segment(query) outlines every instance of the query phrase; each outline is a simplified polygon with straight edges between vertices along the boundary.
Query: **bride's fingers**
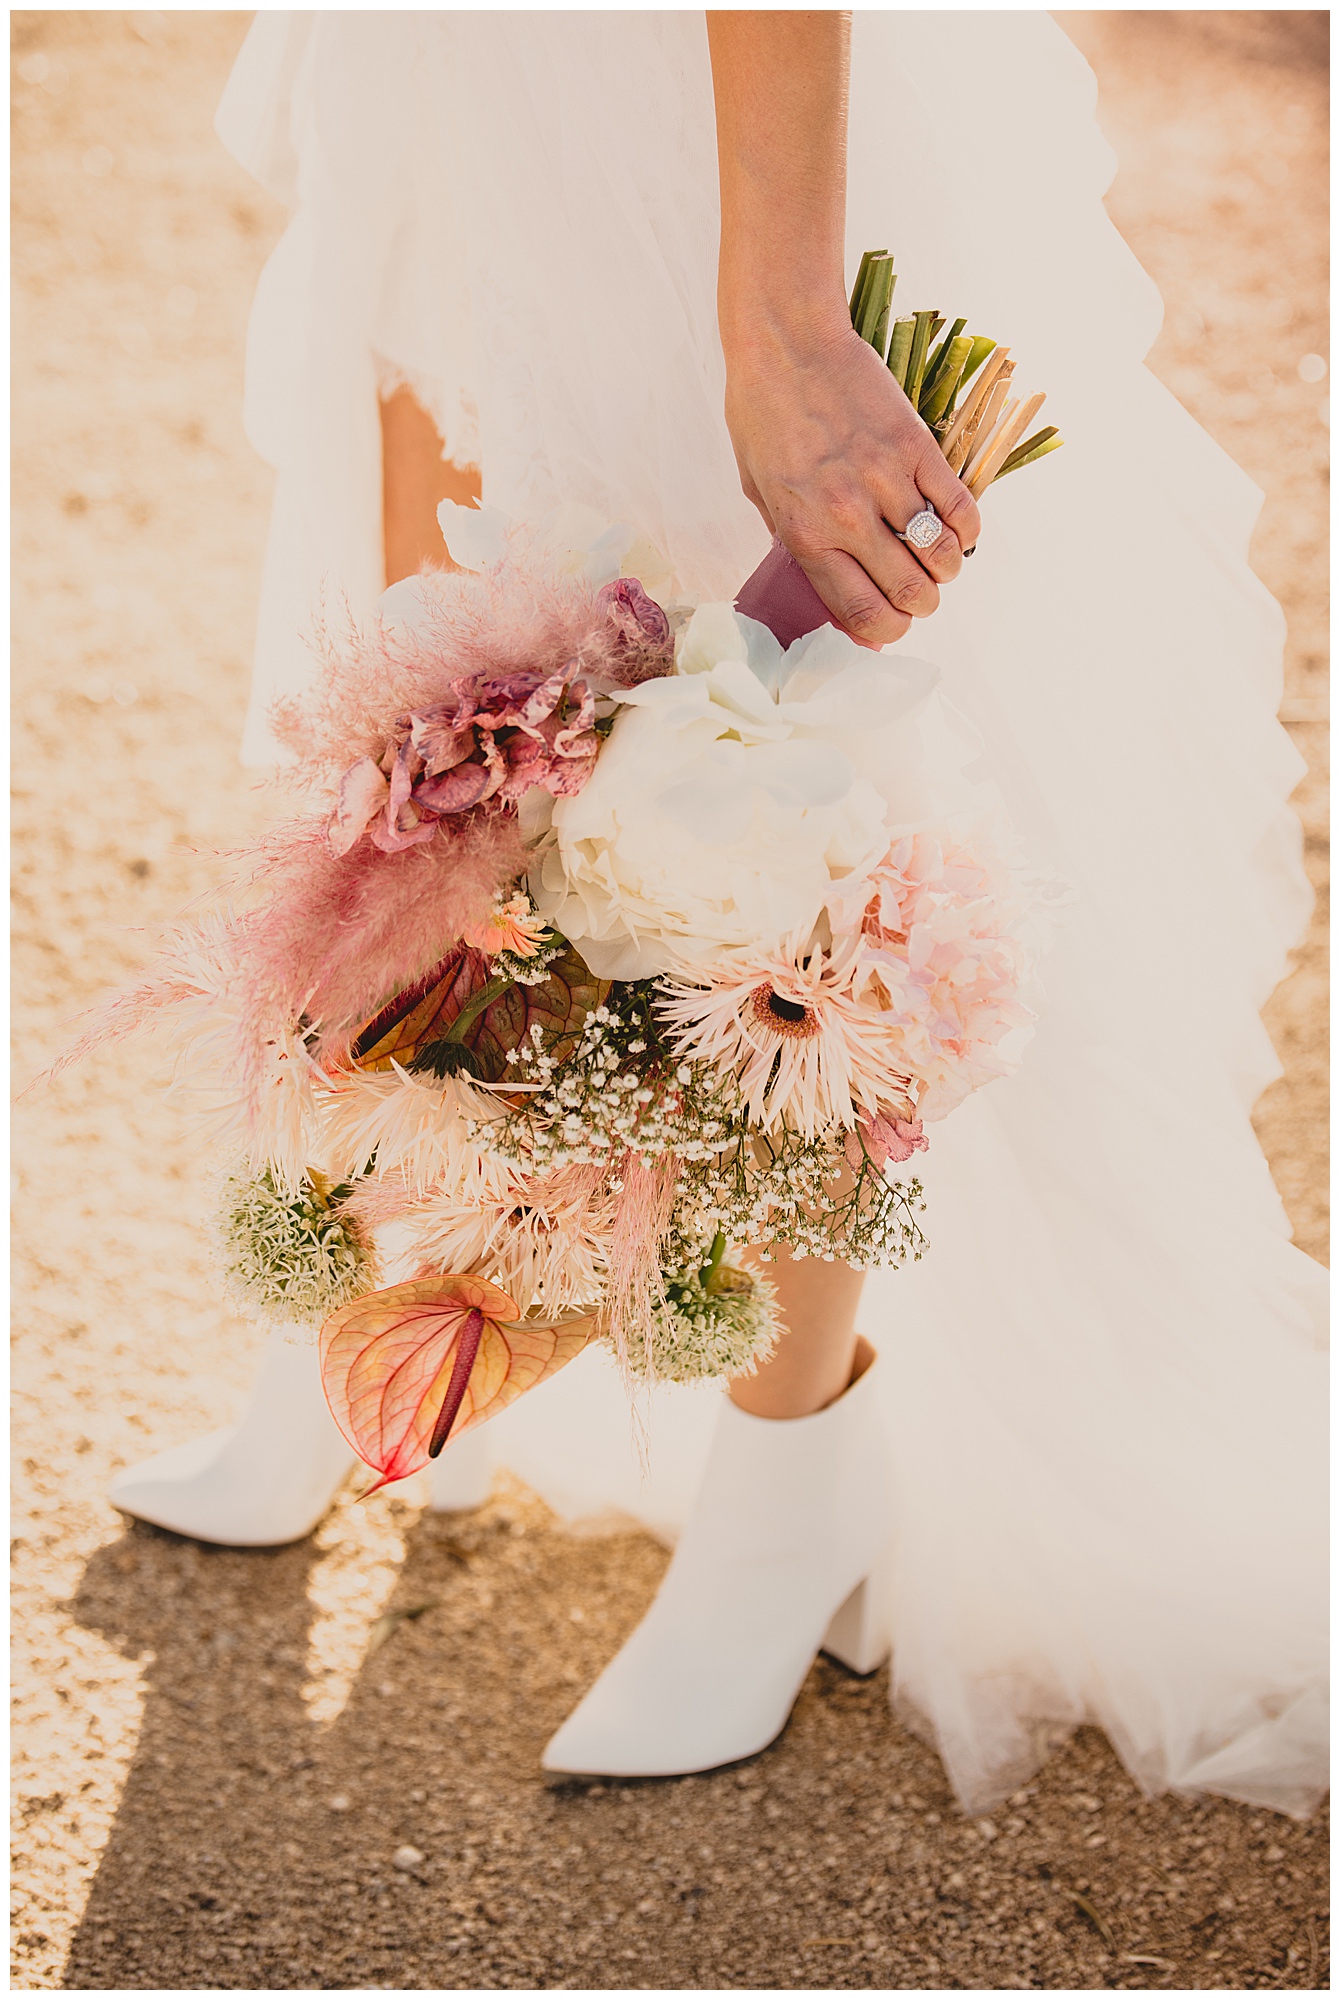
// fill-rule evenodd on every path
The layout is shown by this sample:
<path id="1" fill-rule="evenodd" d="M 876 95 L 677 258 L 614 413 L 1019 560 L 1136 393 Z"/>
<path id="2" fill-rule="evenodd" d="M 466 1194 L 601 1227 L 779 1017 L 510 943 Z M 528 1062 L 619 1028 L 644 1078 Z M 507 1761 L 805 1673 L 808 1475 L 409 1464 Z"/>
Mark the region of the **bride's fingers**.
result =
<path id="1" fill-rule="evenodd" d="M 939 606 L 939 593 L 925 560 L 926 553 L 905 545 L 885 522 L 880 522 L 868 541 L 862 540 L 852 551 L 857 561 L 895 609 L 913 618 L 928 618 Z M 954 537 L 941 537 L 952 542 Z"/>
<path id="2" fill-rule="evenodd" d="M 974 546 L 981 531 L 981 520 L 977 505 L 968 489 L 952 471 L 938 448 L 927 450 L 916 469 L 916 485 L 923 496 L 936 510 L 949 533 L 941 536 L 941 543 L 947 542 L 951 534 L 961 552 Z M 941 555 L 941 544 L 922 555 Z M 941 569 L 935 568 L 932 573 L 941 577 Z"/>
<path id="3" fill-rule="evenodd" d="M 953 530 L 946 526 L 941 530 L 938 540 L 926 548 L 907 543 L 900 543 L 914 561 L 935 583 L 947 583 L 958 575 L 962 567 L 963 548 Z M 889 526 L 901 533 L 915 516 L 927 506 L 926 498 L 918 494 L 910 504 L 903 498 L 891 505 L 884 515 Z"/>
<path id="4" fill-rule="evenodd" d="M 803 554 L 793 549 L 793 554 L 838 625 L 860 643 L 875 650 L 900 638 L 910 625 L 910 613 L 896 606 L 856 559 L 838 550 Z M 922 585 L 929 580 L 918 570 Z M 895 549 L 900 546 L 889 537 Z"/>

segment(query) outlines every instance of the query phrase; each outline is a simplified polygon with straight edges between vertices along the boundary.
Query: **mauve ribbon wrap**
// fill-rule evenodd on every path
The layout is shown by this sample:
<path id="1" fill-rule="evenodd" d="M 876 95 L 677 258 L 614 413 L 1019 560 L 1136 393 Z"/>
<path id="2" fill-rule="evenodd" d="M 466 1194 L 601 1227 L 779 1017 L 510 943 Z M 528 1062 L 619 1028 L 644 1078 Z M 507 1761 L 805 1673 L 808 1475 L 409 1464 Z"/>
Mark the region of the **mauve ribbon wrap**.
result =
<path id="1" fill-rule="evenodd" d="M 800 566 L 776 537 L 769 552 L 743 586 L 734 603 L 737 611 L 768 627 L 784 649 L 823 624 L 835 622 Z"/>

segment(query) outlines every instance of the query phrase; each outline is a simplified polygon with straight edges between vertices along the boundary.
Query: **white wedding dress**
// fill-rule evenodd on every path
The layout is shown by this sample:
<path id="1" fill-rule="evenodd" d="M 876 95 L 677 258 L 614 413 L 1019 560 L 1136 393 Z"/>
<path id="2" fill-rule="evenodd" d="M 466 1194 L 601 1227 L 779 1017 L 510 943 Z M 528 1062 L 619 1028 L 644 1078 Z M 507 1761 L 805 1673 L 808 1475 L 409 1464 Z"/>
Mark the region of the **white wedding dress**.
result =
<path id="1" fill-rule="evenodd" d="M 1032 1771 L 1060 1732 L 1086 1718 L 1103 1728 L 1142 1787 L 1205 1789 L 1300 1814 L 1326 1783 L 1323 1271 L 1295 1249 L 1248 1114 L 1279 1066 L 1258 1017 L 1309 907 L 1297 825 L 1285 802 L 1302 766 L 1278 723 L 1282 616 L 1245 560 L 1260 494 L 1141 364 L 1160 326 L 1160 299 L 1102 210 L 1114 162 L 1095 125 L 1089 69 L 1043 12 L 858 12 L 854 29 L 848 253 L 887 243 L 897 254 L 899 308 L 932 304 L 1010 342 L 1024 386 L 1045 386 L 1066 450 L 987 495 L 978 557 L 903 646 L 938 663 L 948 694 L 977 720 L 1021 830 L 1077 893 L 1046 969 L 1048 1004 L 1020 1075 L 989 1088 L 931 1133 L 927 1260 L 869 1281 L 862 1325 L 880 1348 L 894 1481 L 894 1699 L 933 1734 L 963 1804 L 980 1812 Z M 406 380 L 437 417 L 450 457 L 482 464 L 485 502 L 524 518 L 571 499 L 639 528 L 670 557 L 686 595 L 731 598 L 769 543 L 739 484 L 722 416 L 723 364 L 713 321 L 718 194 L 704 16 L 697 13 L 270 13 L 258 14 L 219 111 L 226 142 L 295 214 L 259 285 L 248 353 L 248 431 L 278 475 L 246 757 L 268 762 L 267 705 L 313 671 L 303 636 L 323 591 L 369 614 L 381 590 L 379 387 Z M 587 1355 L 498 1422 L 495 1451 L 569 1518 L 623 1511 L 671 1537 L 691 1498 L 719 1391 L 658 1392 L 644 1478 L 623 1395 L 600 1354 Z"/>

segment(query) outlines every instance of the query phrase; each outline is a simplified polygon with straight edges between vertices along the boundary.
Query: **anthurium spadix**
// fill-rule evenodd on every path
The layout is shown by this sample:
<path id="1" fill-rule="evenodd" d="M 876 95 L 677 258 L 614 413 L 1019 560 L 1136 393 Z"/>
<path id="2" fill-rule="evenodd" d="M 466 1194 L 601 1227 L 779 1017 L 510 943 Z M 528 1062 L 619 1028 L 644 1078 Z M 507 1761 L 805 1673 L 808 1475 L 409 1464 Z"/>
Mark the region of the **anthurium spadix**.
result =
<path id="1" fill-rule="evenodd" d="M 446 1442 L 496 1414 L 578 1354 L 598 1330 L 594 1311 L 520 1317 L 515 1301 L 492 1282 L 475 1276 L 449 1274 L 424 1277 L 365 1295 L 333 1314 L 320 1329 L 322 1383 L 336 1422 L 353 1449 L 381 1477 L 370 1491 L 413 1474 L 439 1453 Z"/>

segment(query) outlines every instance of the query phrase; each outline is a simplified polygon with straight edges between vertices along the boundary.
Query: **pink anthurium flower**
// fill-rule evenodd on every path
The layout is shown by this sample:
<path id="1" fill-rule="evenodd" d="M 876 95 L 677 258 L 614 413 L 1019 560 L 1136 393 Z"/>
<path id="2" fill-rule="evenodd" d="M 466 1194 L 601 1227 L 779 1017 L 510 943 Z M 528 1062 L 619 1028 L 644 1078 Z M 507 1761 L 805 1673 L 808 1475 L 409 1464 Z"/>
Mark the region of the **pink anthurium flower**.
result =
<path id="1" fill-rule="evenodd" d="M 335 1420 L 353 1449 L 380 1477 L 369 1493 L 418 1471 L 453 1438 L 500 1411 L 579 1353 L 597 1331 L 595 1313 L 571 1312 L 547 1318 L 520 1318 L 514 1300 L 491 1282 L 471 1275 L 447 1274 L 420 1278 L 363 1296 L 337 1311 L 322 1326 L 319 1343 L 323 1386 Z"/>

